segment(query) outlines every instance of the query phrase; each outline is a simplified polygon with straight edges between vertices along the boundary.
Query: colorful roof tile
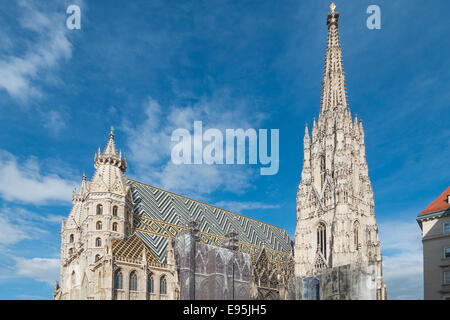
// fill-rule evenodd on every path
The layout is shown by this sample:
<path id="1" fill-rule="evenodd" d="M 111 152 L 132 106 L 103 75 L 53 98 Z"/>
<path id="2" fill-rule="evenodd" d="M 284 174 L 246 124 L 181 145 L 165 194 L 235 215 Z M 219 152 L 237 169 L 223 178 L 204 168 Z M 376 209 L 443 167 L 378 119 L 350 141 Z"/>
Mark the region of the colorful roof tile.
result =
<path id="1" fill-rule="evenodd" d="M 135 233 L 147 246 L 159 262 L 164 262 L 167 243 L 170 236 L 174 237 L 182 231 L 186 229 L 189 222 L 196 221 L 200 239 L 204 243 L 221 246 L 227 240 L 226 234 L 232 231 L 237 232 L 239 250 L 250 254 L 254 256 L 263 245 L 266 249 L 267 253 L 272 260 L 284 260 L 292 251 L 292 240 L 284 229 L 247 217 L 194 200 L 174 193 L 129 179 L 128 184 L 130 185 L 134 204 L 134 219 Z"/>

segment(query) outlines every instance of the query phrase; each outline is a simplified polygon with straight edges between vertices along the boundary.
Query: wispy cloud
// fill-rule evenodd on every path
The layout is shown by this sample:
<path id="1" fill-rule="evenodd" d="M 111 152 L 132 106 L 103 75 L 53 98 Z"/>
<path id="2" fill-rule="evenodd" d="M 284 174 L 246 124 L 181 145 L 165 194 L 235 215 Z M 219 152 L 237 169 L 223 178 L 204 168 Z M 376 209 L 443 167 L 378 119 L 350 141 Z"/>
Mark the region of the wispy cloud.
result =
<path id="1" fill-rule="evenodd" d="M 50 133 L 54 135 L 58 135 L 66 126 L 66 123 L 65 118 L 61 112 L 55 110 L 51 110 L 48 112 L 43 116 L 44 120 L 44 126 Z"/>
<path id="2" fill-rule="evenodd" d="M 171 133 L 178 128 L 185 128 L 192 133 L 194 120 L 203 121 L 203 128 L 216 128 L 222 130 L 229 128 L 246 128 L 258 127 L 265 116 L 261 113 L 255 112 L 249 112 L 247 101 L 231 99 L 229 92 L 225 90 L 216 92 L 211 96 L 201 98 L 195 104 L 184 106 L 173 106 L 163 108 L 158 102 L 151 98 L 145 103 L 143 112 L 144 116 L 143 121 L 137 125 L 127 121 L 122 125 L 128 136 L 128 147 L 131 153 L 129 158 L 133 160 L 134 174 L 141 180 L 167 188 L 176 192 L 186 192 L 199 196 L 209 194 L 219 189 L 240 194 L 247 188 L 251 187 L 250 181 L 254 179 L 256 170 L 248 166 L 216 165 L 176 165 L 172 163 L 170 158 L 171 148 Z"/>
<path id="3" fill-rule="evenodd" d="M 0 209 L 0 245 L 11 245 L 27 239 L 37 239 L 48 233 L 47 229 L 53 225 L 61 223 L 63 216 L 51 214 L 38 213 L 16 206 L 12 207 L 4 207 Z"/>
<path id="4" fill-rule="evenodd" d="M 415 221 L 410 222 L 406 222 L 399 220 L 390 220 L 379 223 L 380 237 L 383 253 L 383 272 L 384 278 L 387 284 L 388 296 L 389 299 L 423 299 L 423 265 L 421 235 L 420 229 Z"/>
<path id="5" fill-rule="evenodd" d="M 27 232 L 20 226 L 11 222 L 7 217 L 0 213 L 0 245 L 4 245 L 16 243 L 22 240 L 31 238 L 31 234 Z"/>
<path id="6" fill-rule="evenodd" d="M 0 151 L 0 180 L 9 182 L 0 185 L 0 196 L 7 201 L 17 201 L 26 203 L 43 204 L 53 201 L 70 201 L 72 192 L 76 183 L 61 177 L 55 174 L 44 174 L 40 172 L 40 166 L 38 161 L 34 158 L 30 158 L 23 163 L 19 163 L 15 156 L 5 151 Z"/>
<path id="7" fill-rule="evenodd" d="M 44 10 L 39 7 L 37 2 L 29 1 L 18 1 L 19 10 L 15 10 L 19 15 L 17 24 L 31 35 L 32 41 L 26 42 L 27 46 L 26 50 L 20 54 L 4 54 L 0 60 L 0 88 L 6 90 L 11 96 L 20 100 L 26 100 L 31 97 L 40 97 L 42 94 L 39 82 L 43 79 L 49 79 L 55 76 L 50 73 L 55 70 L 61 62 L 70 58 L 72 53 L 72 46 L 67 37 L 63 16 L 58 12 L 49 7 Z M 13 37 L 8 37 L 12 42 Z"/>
<path id="8" fill-rule="evenodd" d="M 23 258 L 15 258 L 16 262 L 15 268 L 17 275 L 28 277 L 40 282 L 45 282 L 51 285 L 59 278 L 59 270 L 60 260 L 55 258 L 33 258 L 29 259 Z"/>

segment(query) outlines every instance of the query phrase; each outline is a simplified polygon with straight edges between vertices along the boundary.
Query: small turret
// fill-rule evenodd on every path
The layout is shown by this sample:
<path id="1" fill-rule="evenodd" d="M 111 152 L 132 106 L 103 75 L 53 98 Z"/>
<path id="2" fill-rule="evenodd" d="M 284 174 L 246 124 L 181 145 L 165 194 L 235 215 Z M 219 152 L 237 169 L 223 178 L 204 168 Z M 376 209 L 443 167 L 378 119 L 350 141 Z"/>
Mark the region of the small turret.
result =
<path id="1" fill-rule="evenodd" d="M 114 139 L 114 132 L 112 126 L 109 135 L 109 139 L 105 149 L 102 154 L 99 146 L 98 153 L 95 155 L 94 166 L 96 169 L 101 164 L 110 164 L 118 167 L 122 172 L 126 172 L 126 159 L 122 160 L 122 156 L 121 151 L 118 156 L 116 149 Z"/>
<path id="2" fill-rule="evenodd" d="M 304 141 L 304 149 L 309 149 L 310 147 L 310 138 L 309 133 L 308 126 L 309 125 L 305 124 L 305 128 Z"/>

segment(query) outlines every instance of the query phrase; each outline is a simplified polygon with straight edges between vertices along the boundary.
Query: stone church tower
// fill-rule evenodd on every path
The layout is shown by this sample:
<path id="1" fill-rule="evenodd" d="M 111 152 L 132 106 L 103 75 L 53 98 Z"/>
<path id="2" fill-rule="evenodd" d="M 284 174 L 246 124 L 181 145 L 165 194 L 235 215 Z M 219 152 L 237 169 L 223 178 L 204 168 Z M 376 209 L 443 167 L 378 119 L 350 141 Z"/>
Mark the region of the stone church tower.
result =
<path id="1" fill-rule="evenodd" d="M 79 192 L 74 192 L 72 199 L 73 206 L 68 219 L 63 221 L 61 231 L 61 280 L 61 290 L 67 294 L 69 299 L 88 299 L 87 293 L 92 291 L 93 284 L 98 276 L 91 270 L 91 266 L 110 253 L 111 241 L 123 239 L 131 233 L 133 228 L 132 201 L 131 194 L 124 175 L 126 168 L 126 158 L 122 158 L 121 152 L 117 152 L 114 141 L 114 134 L 111 129 L 106 147 L 102 153 L 100 147 L 95 155 L 94 162 L 95 172 L 91 181 L 87 180 L 84 173 Z"/>
<path id="2" fill-rule="evenodd" d="M 295 274 L 301 278 L 319 274 L 328 269 L 348 265 L 358 266 L 372 275 L 377 284 L 377 298 L 385 291 L 382 276 L 382 259 L 377 225 L 375 220 L 373 191 L 369 177 L 365 151 L 363 122 L 355 116 L 353 121 L 347 102 L 346 90 L 338 28 L 339 13 L 335 11 L 335 6 L 333 3 L 327 18 L 328 37 L 322 87 L 321 107 L 318 119 L 314 118 L 311 136 L 307 125 L 305 129 L 302 173 L 297 195 L 297 222 L 295 236 Z"/>

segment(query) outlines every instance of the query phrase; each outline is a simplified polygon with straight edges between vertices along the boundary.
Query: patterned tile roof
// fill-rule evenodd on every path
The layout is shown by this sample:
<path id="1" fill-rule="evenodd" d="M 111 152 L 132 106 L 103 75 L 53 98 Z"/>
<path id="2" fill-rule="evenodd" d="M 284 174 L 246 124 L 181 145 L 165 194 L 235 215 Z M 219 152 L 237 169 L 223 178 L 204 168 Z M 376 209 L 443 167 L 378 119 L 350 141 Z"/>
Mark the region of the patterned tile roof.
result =
<path id="1" fill-rule="evenodd" d="M 158 262 L 158 261 L 138 235 L 135 234 L 127 239 L 123 240 L 112 240 L 112 251 L 114 256 L 119 257 L 124 257 L 139 260 L 141 259 L 143 254 L 143 250 L 145 250 L 146 258 L 149 263 Z"/>
<path id="2" fill-rule="evenodd" d="M 174 193 L 129 179 L 128 184 L 130 185 L 134 203 L 135 229 L 135 234 L 146 244 L 158 261 L 163 262 L 165 258 L 165 249 L 170 236 L 175 236 L 186 228 L 187 224 L 192 221 L 196 221 L 198 225 L 200 240 L 205 243 L 221 246 L 226 239 L 225 235 L 231 231 L 237 232 L 239 250 L 255 256 L 263 244 L 266 248 L 270 259 L 283 261 L 292 252 L 292 240 L 284 229 L 247 217 L 194 200 Z"/>

